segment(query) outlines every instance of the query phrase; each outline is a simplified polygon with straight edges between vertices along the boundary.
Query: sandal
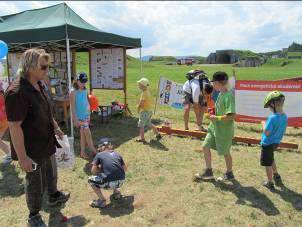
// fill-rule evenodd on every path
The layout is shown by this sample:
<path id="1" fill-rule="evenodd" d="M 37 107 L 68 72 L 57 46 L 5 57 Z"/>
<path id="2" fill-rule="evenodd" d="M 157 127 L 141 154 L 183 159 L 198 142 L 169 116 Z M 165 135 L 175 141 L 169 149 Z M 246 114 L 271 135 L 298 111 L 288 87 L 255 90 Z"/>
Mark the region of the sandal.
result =
<path id="1" fill-rule="evenodd" d="M 99 199 L 97 200 L 93 200 L 90 204 L 91 207 L 94 208 L 102 208 L 106 207 L 106 200 L 103 200 Z"/>

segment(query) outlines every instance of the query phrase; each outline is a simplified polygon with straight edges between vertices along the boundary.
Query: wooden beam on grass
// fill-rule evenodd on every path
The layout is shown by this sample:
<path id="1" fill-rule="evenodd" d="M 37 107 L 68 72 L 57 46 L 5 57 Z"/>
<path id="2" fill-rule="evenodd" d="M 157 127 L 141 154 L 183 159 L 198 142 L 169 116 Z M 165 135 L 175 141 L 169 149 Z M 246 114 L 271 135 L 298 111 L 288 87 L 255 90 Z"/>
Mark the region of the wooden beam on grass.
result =
<path id="1" fill-rule="evenodd" d="M 174 129 L 167 126 L 163 126 L 161 127 L 157 127 L 158 131 L 169 135 L 176 134 L 176 135 L 189 136 L 197 138 L 203 138 L 205 137 L 207 133 L 200 131 L 194 131 L 179 129 Z M 254 144 L 259 145 L 261 140 L 260 139 L 252 138 L 247 137 L 235 136 L 233 140 L 236 142 L 240 142 L 248 144 Z M 286 142 L 281 142 L 278 147 L 280 148 L 297 149 L 298 149 L 298 144 Z"/>

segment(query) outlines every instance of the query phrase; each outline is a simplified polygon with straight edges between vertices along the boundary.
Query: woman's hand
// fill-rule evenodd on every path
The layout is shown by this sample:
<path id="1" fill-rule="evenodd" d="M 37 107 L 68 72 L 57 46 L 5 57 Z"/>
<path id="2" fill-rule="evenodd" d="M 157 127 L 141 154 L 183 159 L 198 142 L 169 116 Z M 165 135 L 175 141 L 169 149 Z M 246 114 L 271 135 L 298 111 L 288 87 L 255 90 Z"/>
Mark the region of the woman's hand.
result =
<path id="1" fill-rule="evenodd" d="M 32 159 L 27 156 L 25 156 L 25 157 L 21 159 L 19 157 L 19 161 L 18 161 L 20 166 L 23 171 L 28 172 L 32 172 L 33 170 L 33 166 L 32 168 L 33 163 Z"/>
<path id="2" fill-rule="evenodd" d="M 57 135 L 62 141 L 63 139 L 64 134 L 62 130 L 58 127 L 59 128 L 55 129 L 55 135 Z"/>

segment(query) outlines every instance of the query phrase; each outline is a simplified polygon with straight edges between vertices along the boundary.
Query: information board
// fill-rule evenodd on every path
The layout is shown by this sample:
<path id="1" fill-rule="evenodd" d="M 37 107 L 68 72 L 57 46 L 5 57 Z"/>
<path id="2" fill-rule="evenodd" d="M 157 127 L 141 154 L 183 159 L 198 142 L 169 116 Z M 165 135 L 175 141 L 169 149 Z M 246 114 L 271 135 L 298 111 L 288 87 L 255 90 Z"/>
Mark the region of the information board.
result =
<path id="1" fill-rule="evenodd" d="M 125 83 L 124 50 L 123 48 L 106 48 L 102 49 L 96 49 L 90 50 L 90 55 L 91 89 L 102 89 L 123 90 L 125 87 Z"/>
<path id="2" fill-rule="evenodd" d="M 276 90 L 281 91 L 285 96 L 284 111 L 288 117 L 288 126 L 302 127 L 302 81 L 245 81 L 237 80 L 236 83 L 235 95 L 236 105 L 236 121 L 243 122 L 259 123 L 261 120 L 265 120 L 271 113 L 268 108 L 264 108 L 263 105 L 264 99 L 269 92 Z"/>

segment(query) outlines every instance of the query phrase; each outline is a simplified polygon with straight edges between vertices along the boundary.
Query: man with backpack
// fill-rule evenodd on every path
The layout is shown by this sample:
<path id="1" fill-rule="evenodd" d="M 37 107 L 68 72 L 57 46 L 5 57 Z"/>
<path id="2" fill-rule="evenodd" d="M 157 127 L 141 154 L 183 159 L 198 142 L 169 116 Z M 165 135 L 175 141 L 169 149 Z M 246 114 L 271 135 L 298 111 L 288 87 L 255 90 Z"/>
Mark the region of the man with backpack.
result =
<path id="1" fill-rule="evenodd" d="M 204 71 L 200 70 L 196 69 L 198 70 L 190 70 L 186 75 L 187 80 L 183 86 L 184 98 L 184 115 L 185 130 L 189 130 L 188 124 L 190 108 L 193 104 L 193 108 L 196 116 L 196 121 L 200 131 L 206 132 L 207 131 L 202 125 L 203 117 L 205 109 L 207 105 L 205 97 L 206 94 L 211 94 L 213 90 L 213 88 Z"/>

